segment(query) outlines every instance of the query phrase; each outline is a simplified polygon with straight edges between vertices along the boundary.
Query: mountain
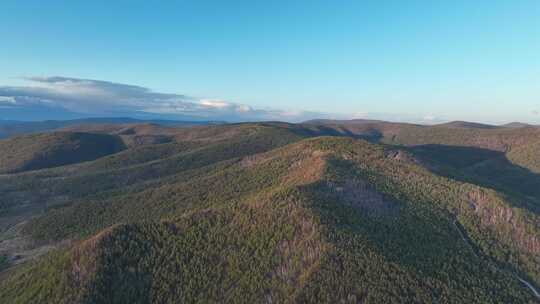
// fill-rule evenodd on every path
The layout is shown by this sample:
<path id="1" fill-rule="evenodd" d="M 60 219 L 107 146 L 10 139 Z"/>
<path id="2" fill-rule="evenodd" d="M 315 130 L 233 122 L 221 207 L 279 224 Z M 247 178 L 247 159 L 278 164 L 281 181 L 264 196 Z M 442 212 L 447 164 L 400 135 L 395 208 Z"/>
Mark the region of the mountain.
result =
<path id="1" fill-rule="evenodd" d="M 458 124 L 463 127 L 457 127 L 455 123 L 431 126 L 417 125 L 401 123 L 377 122 L 371 122 L 359 124 L 354 121 L 340 121 L 327 124 L 307 124 L 312 128 L 317 128 L 331 130 L 353 137 L 359 137 L 382 143 L 394 145 L 417 146 L 434 144 L 457 147 L 465 147 L 483 149 L 500 152 L 512 160 L 530 170 L 536 170 L 533 165 L 528 165 L 540 159 L 540 155 L 529 152 L 525 157 L 524 152 L 518 157 L 512 157 L 514 149 L 528 151 L 528 147 L 540 140 L 540 127 L 531 126 L 522 128 L 482 127 L 475 123 Z M 528 159 L 521 159 L 522 156 Z"/>
<path id="2" fill-rule="evenodd" d="M 347 124 L 351 125 L 356 124 L 362 124 L 379 123 L 383 123 L 385 122 L 380 120 L 364 119 L 358 119 L 344 120 L 322 119 L 315 119 L 311 120 L 308 120 L 303 122 L 303 124 L 319 125 L 323 124 L 326 125 L 333 124 L 331 125 L 342 124 Z"/>
<path id="3" fill-rule="evenodd" d="M 188 126 L 203 125 L 220 124 L 223 122 L 211 121 L 187 121 L 165 120 L 155 120 L 157 119 L 144 120 L 131 118 L 115 117 L 106 117 L 104 118 L 85 118 L 69 120 L 57 120 L 35 121 L 26 121 L 4 120 L 0 119 L 0 139 L 18 135 L 26 134 L 30 133 L 47 131 L 76 126 L 83 126 L 85 127 L 105 124 L 110 125 L 133 124 L 149 123 L 167 126 Z"/>
<path id="4" fill-rule="evenodd" d="M 494 129 L 498 127 L 498 126 L 491 125 L 478 123 L 462 121 L 454 121 L 450 122 L 436 125 L 434 126 L 449 128 L 462 128 L 481 129 Z"/>
<path id="5" fill-rule="evenodd" d="M 35 171 L 0 176 L 0 269 L 0 303 L 188 303 L 199 302 L 338 303 L 435 303 L 537 303 L 535 292 L 540 284 L 540 195 L 535 184 L 511 183 L 512 179 L 539 179 L 539 175 L 505 158 L 513 152 L 527 150 L 514 156 L 520 160 L 538 148 L 531 144 L 537 135 L 534 130 L 484 129 L 467 130 L 370 121 L 366 126 L 316 123 L 293 124 L 270 122 L 175 128 L 146 124 L 117 129 L 103 126 L 99 134 L 120 138 L 126 149 L 93 160 Z M 495 168 L 511 175 L 504 177 L 483 164 L 497 161 Z M 143 136 L 160 137 L 167 140 L 135 140 Z"/>
<path id="6" fill-rule="evenodd" d="M 512 123 L 508 123 L 501 126 L 503 127 L 510 128 L 520 128 L 529 127 L 533 127 L 533 125 L 525 123 L 517 122 L 510 122 Z"/>

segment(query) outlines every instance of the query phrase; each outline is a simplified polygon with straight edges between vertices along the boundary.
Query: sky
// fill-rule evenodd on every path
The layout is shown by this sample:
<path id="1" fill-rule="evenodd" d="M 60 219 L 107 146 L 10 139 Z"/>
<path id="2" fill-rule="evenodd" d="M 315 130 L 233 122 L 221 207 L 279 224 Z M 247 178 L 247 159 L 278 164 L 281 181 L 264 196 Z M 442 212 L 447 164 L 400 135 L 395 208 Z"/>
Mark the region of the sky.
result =
<path id="1" fill-rule="evenodd" d="M 465 120 L 493 123 L 516 121 L 540 124 L 540 0 L 496 1 L 419 1 L 367 1 L 203 1 L 73 1 L 1 0 L 0 8 L 0 119 L 31 120 L 73 118 L 87 116 L 126 116 L 213 120 L 273 120 L 300 121 L 317 117 L 342 119 L 359 118 L 432 123 L 453 120 Z"/>

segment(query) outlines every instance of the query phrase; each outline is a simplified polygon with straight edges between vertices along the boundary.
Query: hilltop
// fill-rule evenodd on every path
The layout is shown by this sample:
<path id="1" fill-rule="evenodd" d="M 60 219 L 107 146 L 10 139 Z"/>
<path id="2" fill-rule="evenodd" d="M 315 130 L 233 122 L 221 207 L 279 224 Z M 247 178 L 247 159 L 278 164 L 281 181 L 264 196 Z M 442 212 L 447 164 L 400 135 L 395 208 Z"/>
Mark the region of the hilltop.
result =
<path id="1" fill-rule="evenodd" d="M 481 129 L 494 129 L 499 127 L 497 126 L 491 125 L 478 123 L 463 121 L 453 121 L 451 122 L 435 125 L 436 127 L 455 128 L 462 128 Z"/>
<path id="2" fill-rule="evenodd" d="M 510 122 L 512 123 L 508 123 L 501 126 L 503 127 L 510 128 L 520 128 L 533 127 L 535 126 L 530 124 L 518 122 Z"/>

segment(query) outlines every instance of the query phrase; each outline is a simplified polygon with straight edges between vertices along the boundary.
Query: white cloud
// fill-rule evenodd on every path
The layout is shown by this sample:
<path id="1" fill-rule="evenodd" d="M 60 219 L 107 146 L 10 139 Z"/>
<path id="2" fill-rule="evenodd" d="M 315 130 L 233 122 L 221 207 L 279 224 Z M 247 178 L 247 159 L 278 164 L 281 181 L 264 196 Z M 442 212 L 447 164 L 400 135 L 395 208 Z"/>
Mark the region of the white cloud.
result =
<path id="1" fill-rule="evenodd" d="M 363 112 L 359 111 L 361 112 L 357 112 L 352 115 L 352 118 L 355 119 L 361 119 L 366 118 L 370 115 L 369 114 L 368 112 Z"/>
<path id="2" fill-rule="evenodd" d="M 423 120 L 426 121 L 434 121 L 438 118 L 436 116 L 432 115 L 427 115 L 423 117 Z"/>
<path id="3" fill-rule="evenodd" d="M 211 108 L 217 108 L 221 109 L 228 108 L 232 106 L 232 104 L 223 100 L 213 99 L 203 99 L 198 102 L 202 105 Z"/>
<path id="4" fill-rule="evenodd" d="M 27 86 L 0 86 L 0 103 L 6 103 L 15 104 L 20 107 L 41 106 L 60 108 L 71 112 L 98 115 L 130 115 L 130 113 L 142 113 L 175 116 L 183 116 L 198 117 L 209 119 L 237 121 L 248 120 L 277 120 L 298 121 L 329 116 L 324 113 L 300 111 L 286 111 L 274 109 L 255 109 L 248 105 L 236 103 L 220 99 L 203 99 L 180 94 L 174 94 L 155 92 L 147 88 L 139 86 L 96 80 L 61 77 L 31 77 L 25 79 L 31 83 Z"/>
<path id="5" fill-rule="evenodd" d="M 12 105 L 16 104 L 16 102 L 15 98 L 8 96 L 0 96 L 0 104 L 12 104 Z"/>
<path id="6" fill-rule="evenodd" d="M 289 117 L 297 117 L 302 115 L 303 113 L 302 111 L 294 110 L 291 110 L 287 111 L 283 111 L 278 113 L 274 113 L 277 114 L 278 116 Z"/>
<path id="7" fill-rule="evenodd" d="M 247 113 L 251 111 L 253 111 L 253 110 L 250 106 L 246 105 L 237 105 L 236 107 L 236 111 L 240 112 L 241 113 Z"/>

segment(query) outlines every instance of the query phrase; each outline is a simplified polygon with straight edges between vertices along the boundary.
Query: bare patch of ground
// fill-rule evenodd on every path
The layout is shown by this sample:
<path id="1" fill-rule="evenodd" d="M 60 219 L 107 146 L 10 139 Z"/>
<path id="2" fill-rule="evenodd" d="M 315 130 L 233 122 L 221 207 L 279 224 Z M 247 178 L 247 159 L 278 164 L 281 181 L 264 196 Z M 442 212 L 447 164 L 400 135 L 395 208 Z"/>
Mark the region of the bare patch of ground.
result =
<path id="1" fill-rule="evenodd" d="M 287 185 L 306 185 L 315 182 L 319 180 L 323 177 L 327 163 L 326 157 L 327 153 L 320 151 L 314 151 L 306 155 L 302 155 L 295 160 L 290 166 L 288 173 L 285 178 L 283 182 Z"/>
<path id="2" fill-rule="evenodd" d="M 529 231 L 525 228 L 519 215 L 515 209 L 495 203 L 495 199 L 483 191 L 477 190 L 468 193 L 467 198 L 471 207 L 480 217 L 482 224 L 489 227 L 494 227 L 502 223 L 506 224 L 510 224 L 513 239 L 519 247 L 538 256 L 540 253 L 540 237 Z"/>
<path id="3" fill-rule="evenodd" d="M 353 207 L 373 215 L 383 215 L 388 216 L 395 215 L 399 209 L 398 203 L 377 191 L 368 183 L 362 180 L 356 179 L 351 179 L 340 185 L 331 182 L 327 182 L 327 186 L 335 193 L 336 193 L 340 201 L 347 203 Z"/>

